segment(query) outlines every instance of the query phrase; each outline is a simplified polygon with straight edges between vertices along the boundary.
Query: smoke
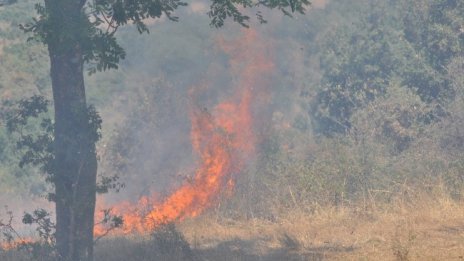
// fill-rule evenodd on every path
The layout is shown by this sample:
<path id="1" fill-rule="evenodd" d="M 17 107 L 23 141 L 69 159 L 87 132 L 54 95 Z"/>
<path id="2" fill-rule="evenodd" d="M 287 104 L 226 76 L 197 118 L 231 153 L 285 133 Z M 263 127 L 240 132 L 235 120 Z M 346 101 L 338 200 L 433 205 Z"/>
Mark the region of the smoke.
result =
<path id="1" fill-rule="evenodd" d="M 313 0 L 312 2 L 312 6 L 316 8 L 326 8 L 324 7 L 328 4 L 329 0 Z"/>
<path id="2" fill-rule="evenodd" d="M 128 56 L 137 62 L 128 61 L 124 66 L 133 70 L 125 78 L 123 85 L 127 85 L 106 115 L 126 115 L 122 118 L 113 119 L 112 126 L 117 126 L 100 148 L 101 161 L 100 168 L 103 175 L 118 175 L 126 186 L 120 191 L 99 198 L 98 209 L 113 207 L 114 213 L 123 215 L 128 225 L 124 232 L 146 230 L 161 222 L 180 220 L 187 217 L 193 217 L 214 206 L 221 200 L 233 194 L 242 174 L 250 175 L 249 169 L 255 164 L 263 144 L 268 142 L 274 129 L 291 125 L 297 114 L 307 114 L 298 104 L 292 104 L 298 97 L 303 84 L 294 84 L 307 76 L 307 72 L 294 68 L 303 68 L 307 62 L 303 57 L 303 43 L 288 39 L 305 36 L 297 29 L 307 27 L 304 21 L 291 30 L 284 30 L 289 22 L 280 14 L 266 14 L 269 25 L 252 24 L 252 29 L 242 29 L 236 25 L 228 24 L 220 31 L 211 32 L 209 27 L 189 26 L 195 22 L 208 24 L 208 19 L 189 18 L 178 30 L 167 23 L 151 29 L 153 37 L 141 38 L 134 47 L 128 49 Z M 199 2 L 190 12 L 193 18 L 204 6 Z M 326 1 L 316 1 L 314 7 L 321 8 L 325 6 Z"/>
<path id="3" fill-rule="evenodd" d="M 148 176 L 133 176 L 130 172 L 126 177 L 130 185 L 150 184 L 140 190 L 143 194 L 135 201 L 112 202 L 114 212 L 123 216 L 125 220 L 124 232 L 137 231 L 141 232 L 155 227 L 160 224 L 196 216 L 217 203 L 221 198 L 231 194 L 234 188 L 236 175 L 240 174 L 249 162 L 255 157 L 257 140 L 255 130 L 260 122 L 257 108 L 262 108 L 271 98 L 269 86 L 272 74 L 275 69 L 269 44 L 264 41 L 256 30 L 244 30 L 234 39 L 225 39 L 225 37 L 217 37 L 216 44 L 218 50 L 224 52 L 228 57 L 227 71 L 232 75 L 230 84 L 226 85 L 228 91 L 224 93 L 211 91 L 216 89 L 224 90 L 224 86 L 214 86 L 206 79 L 199 84 L 188 89 L 188 106 L 177 104 L 177 95 L 165 97 L 166 90 L 156 92 L 152 98 L 159 101 L 153 109 L 151 101 L 147 103 L 148 111 L 152 113 L 146 120 L 154 116 L 153 124 L 143 125 L 142 129 L 135 128 L 145 141 L 150 137 L 161 142 L 147 142 L 138 145 L 137 150 L 143 154 L 142 159 L 149 162 L 150 168 L 159 170 L 164 173 L 171 172 L 177 173 L 174 177 L 181 177 L 180 182 L 174 182 L 165 177 L 158 182 L 170 188 L 161 193 L 158 187 L 145 181 Z M 186 136 L 185 116 L 189 114 L 190 134 Z M 162 159 L 147 159 L 147 157 L 160 156 L 166 147 L 167 152 Z M 129 133 L 121 144 L 124 145 L 133 133 Z M 216 76 L 210 72 L 205 75 L 211 79 Z M 176 110 L 169 110 L 172 105 L 179 105 Z M 96 234 L 100 233 L 103 228 L 96 227 Z M 136 166 L 140 169 L 145 170 L 147 165 Z M 104 203 L 100 200 L 99 207 L 103 208 Z M 156 179 L 160 175 L 153 175 L 151 179 Z M 134 157 L 135 162 L 140 162 L 138 157 Z M 125 167 L 130 171 L 132 164 Z M 190 146 L 185 143 L 188 138 L 190 142 Z M 185 176 L 180 173 L 192 172 Z M 183 112 L 178 109 L 188 109 Z M 177 188 L 171 185 L 177 183 Z"/>

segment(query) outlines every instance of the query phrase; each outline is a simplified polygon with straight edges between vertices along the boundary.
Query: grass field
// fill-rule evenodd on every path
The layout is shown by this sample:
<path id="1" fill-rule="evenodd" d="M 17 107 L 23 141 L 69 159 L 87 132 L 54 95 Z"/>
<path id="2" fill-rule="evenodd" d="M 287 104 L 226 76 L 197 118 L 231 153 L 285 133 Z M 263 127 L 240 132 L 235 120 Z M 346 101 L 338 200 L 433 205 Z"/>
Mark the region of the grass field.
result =
<path id="1" fill-rule="evenodd" d="M 153 247 L 153 242 L 143 240 L 139 237 L 107 239 L 96 246 L 96 260 L 176 260 L 188 260 L 193 256 L 192 260 L 464 260 L 464 202 L 458 202 L 445 196 L 424 197 L 414 202 L 405 202 L 401 200 L 379 206 L 371 202 L 357 206 L 315 207 L 312 213 L 296 209 L 290 211 L 277 220 L 269 221 L 260 219 L 234 220 L 222 216 L 216 211 L 212 211 L 198 218 L 185 221 L 177 225 L 177 229 L 184 237 L 192 250 L 186 252 L 179 248 L 164 250 L 170 255 L 153 259 L 149 259 L 164 251 L 161 247 Z M 170 248 L 174 245 L 179 245 L 174 238 L 165 235 L 168 241 L 164 248 Z"/>
<path id="2" fill-rule="evenodd" d="M 464 260 L 464 202 L 453 200 L 444 194 L 432 196 L 425 194 L 406 201 L 398 199 L 389 203 L 366 202 L 348 206 L 314 206 L 310 208 L 296 207 L 272 220 L 256 218 L 250 219 L 230 219 L 220 210 L 211 210 L 197 218 L 185 220 L 174 225 L 166 226 L 153 234 L 145 236 L 137 235 L 104 238 L 96 244 L 95 261 L 152 260 L 216 260 L 220 261 L 245 260 L 253 261 L 258 260 L 381 260 Z M 4 261 L 21 260 L 47 260 L 39 255 L 31 259 L 31 250 L 24 249 L 20 251 L 8 251 L 0 252 L 0 260 Z"/>

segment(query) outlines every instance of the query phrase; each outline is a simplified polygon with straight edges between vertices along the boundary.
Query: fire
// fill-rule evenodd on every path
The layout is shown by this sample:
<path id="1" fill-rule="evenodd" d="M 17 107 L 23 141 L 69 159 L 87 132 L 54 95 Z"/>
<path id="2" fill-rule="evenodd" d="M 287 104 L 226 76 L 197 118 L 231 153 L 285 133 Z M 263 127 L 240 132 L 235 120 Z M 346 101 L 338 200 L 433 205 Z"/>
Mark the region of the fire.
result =
<path id="1" fill-rule="evenodd" d="M 194 217 L 200 214 L 206 209 L 215 205 L 223 194 L 231 194 L 235 184 L 234 177 L 243 170 L 246 162 L 255 152 L 256 137 L 253 131 L 254 125 L 252 106 L 262 100 L 266 93 L 263 89 L 266 84 L 265 79 L 269 78 L 273 70 L 274 66 L 268 54 L 267 44 L 260 40 L 256 31 L 248 29 L 244 31 L 244 36 L 235 41 L 218 40 L 218 46 L 230 55 L 230 67 L 233 74 L 238 76 L 238 80 L 235 84 L 236 94 L 209 110 L 197 106 L 192 102 L 190 113 L 191 119 L 191 137 L 192 147 L 198 158 L 198 165 L 193 178 L 175 191 L 162 202 L 157 201 L 155 197 L 145 197 L 139 200 L 135 207 L 128 202 L 120 203 L 113 208 L 114 213 L 122 215 L 124 220 L 123 232 L 125 233 L 149 231 L 164 223 L 180 220 L 187 217 Z M 95 235 L 102 235 L 105 231 L 102 226 L 95 226 Z M 193 88 L 191 93 L 192 101 L 198 89 Z"/>
<path id="2" fill-rule="evenodd" d="M 8 250 L 15 249 L 22 246 L 36 242 L 37 241 L 31 238 L 24 238 L 20 239 L 14 240 L 10 242 L 1 242 L 0 245 L 0 250 Z"/>

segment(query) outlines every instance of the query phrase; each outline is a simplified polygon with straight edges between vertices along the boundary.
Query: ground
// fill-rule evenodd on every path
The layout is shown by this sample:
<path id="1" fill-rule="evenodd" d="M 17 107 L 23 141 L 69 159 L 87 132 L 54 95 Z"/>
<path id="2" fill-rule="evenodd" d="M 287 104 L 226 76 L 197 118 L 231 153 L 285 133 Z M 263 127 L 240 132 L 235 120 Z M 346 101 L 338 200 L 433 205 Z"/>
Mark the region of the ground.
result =
<path id="1" fill-rule="evenodd" d="M 107 239 L 98 243 L 96 250 L 96 261 L 114 260 L 219 260 L 223 261 L 234 260 L 359 260 L 464 260 L 464 203 L 445 197 L 423 199 L 415 203 L 398 200 L 392 203 L 379 205 L 367 202 L 356 206 L 313 207 L 310 213 L 302 207 L 291 210 L 272 221 L 260 219 L 234 220 L 226 218 L 217 211 L 211 211 L 197 218 L 183 221 L 176 226 L 192 249 L 175 258 L 167 249 L 168 257 L 155 258 L 156 253 L 163 252 L 163 248 L 156 247 L 139 236 Z"/>

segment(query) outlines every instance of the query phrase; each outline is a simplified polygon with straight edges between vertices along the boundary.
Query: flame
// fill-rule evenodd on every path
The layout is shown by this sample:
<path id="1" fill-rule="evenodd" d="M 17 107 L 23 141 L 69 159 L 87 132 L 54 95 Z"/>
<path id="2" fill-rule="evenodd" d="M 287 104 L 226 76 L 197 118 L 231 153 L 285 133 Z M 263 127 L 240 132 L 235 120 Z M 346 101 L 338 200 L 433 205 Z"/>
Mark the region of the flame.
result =
<path id="1" fill-rule="evenodd" d="M 238 76 L 238 80 L 235 84 L 236 94 L 223 102 L 218 104 L 211 110 L 203 109 L 192 102 L 190 111 L 191 123 L 191 141 L 193 150 L 198 156 L 199 164 L 192 179 L 187 181 L 162 202 L 157 201 L 155 196 L 141 198 L 138 203 L 134 205 L 129 202 L 123 202 L 113 207 L 113 212 L 123 216 L 124 222 L 123 233 L 150 231 L 161 224 L 197 216 L 210 207 L 214 206 L 223 195 L 232 194 L 235 183 L 234 176 L 244 169 L 246 160 L 253 156 L 255 150 L 256 138 L 254 133 L 252 105 L 267 96 L 263 90 L 266 84 L 265 79 L 269 78 L 274 68 L 266 43 L 259 38 L 256 31 L 248 28 L 238 40 L 230 41 L 220 39 L 216 42 L 230 57 L 230 69 L 233 74 Z M 95 226 L 95 235 L 103 235 L 106 229 L 102 226 Z M 204 88 L 192 88 L 190 97 L 194 100 L 195 93 Z"/>
<path id="2" fill-rule="evenodd" d="M 31 238 L 20 238 L 22 239 L 17 239 L 10 242 L 5 241 L 0 243 L 0 250 L 5 250 L 5 251 L 9 250 L 16 249 L 19 247 L 29 244 L 37 242 L 38 241 Z"/>

